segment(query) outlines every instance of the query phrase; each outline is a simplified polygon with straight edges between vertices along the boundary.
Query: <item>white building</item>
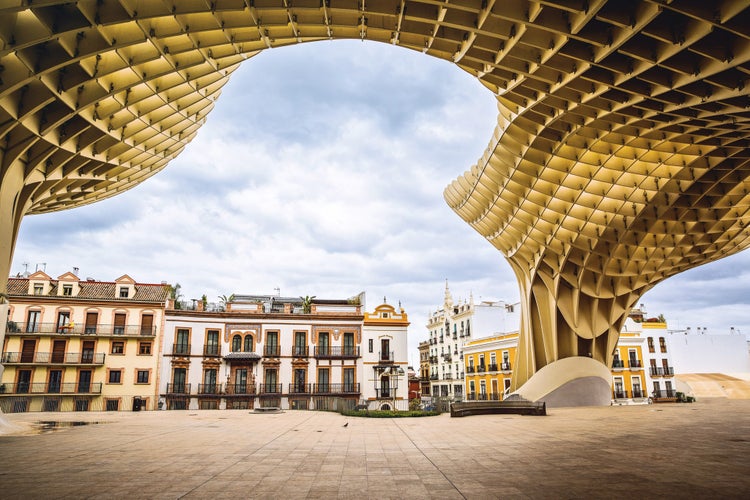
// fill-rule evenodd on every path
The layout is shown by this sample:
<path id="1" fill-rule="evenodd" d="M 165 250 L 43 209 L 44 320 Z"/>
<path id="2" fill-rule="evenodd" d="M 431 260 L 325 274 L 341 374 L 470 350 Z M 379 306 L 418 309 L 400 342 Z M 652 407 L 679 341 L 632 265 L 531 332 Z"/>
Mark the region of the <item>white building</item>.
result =
<path id="1" fill-rule="evenodd" d="M 446 281 L 444 302 L 441 308 L 429 315 L 427 326 L 429 332 L 430 354 L 430 392 L 433 397 L 447 397 L 459 400 L 464 399 L 464 371 L 463 352 L 464 344 L 473 339 L 483 338 L 511 331 L 517 331 L 520 319 L 520 304 L 516 303 L 512 304 L 501 301 L 483 301 L 475 304 L 472 294 L 468 301 L 454 302 Z"/>
<path id="2" fill-rule="evenodd" d="M 353 406 L 365 399 L 392 401 L 401 397 L 395 375 L 406 362 L 406 329 L 393 324 L 406 322 L 406 315 L 386 305 L 378 307 L 373 315 L 363 315 L 364 293 L 351 298 L 331 300 L 267 295 L 236 295 L 227 306 L 226 311 L 202 311 L 199 302 L 196 310 L 167 310 L 160 389 L 163 409 L 232 409 L 243 408 L 324 409 L 343 400 L 346 405 Z M 373 367 L 379 364 L 391 369 L 388 386 L 376 385 Z M 387 363 L 380 363 L 382 346 L 388 347 Z M 407 397 L 408 388 L 404 388 L 403 398 Z"/>

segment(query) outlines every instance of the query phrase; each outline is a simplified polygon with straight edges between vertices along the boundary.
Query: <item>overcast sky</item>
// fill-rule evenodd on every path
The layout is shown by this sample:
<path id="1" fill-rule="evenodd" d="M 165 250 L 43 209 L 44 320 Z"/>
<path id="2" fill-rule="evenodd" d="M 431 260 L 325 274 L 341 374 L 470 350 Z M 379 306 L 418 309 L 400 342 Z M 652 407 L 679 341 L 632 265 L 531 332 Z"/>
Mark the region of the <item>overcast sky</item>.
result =
<path id="1" fill-rule="evenodd" d="M 211 302 L 224 294 L 272 294 L 278 286 L 282 295 L 345 298 L 365 290 L 369 312 L 386 297 L 389 304 L 404 306 L 412 323 L 409 330 L 410 362 L 417 362 L 416 344 L 427 338 L 426 315 L 442 305 L 446 278 L 454 297 L 518 301 L 519 293 L 513 273 L 501 254 L 448 208 L 441 195 L 445 186 L 475 163 L 488 143 L 497 114 L 493 95 L 472 77 L 447 62 L 388 45 L 356 41 L 329 41 L 268 50 L 244 63 L 233 76 L 195 140 L 159 174 L 122 195 L 86 207 L 23 219 L 11 274 L 43 267 L 54 278 L 78 266 L 80 277 L 111 281 L 126 273 L 139 282 L 179 282 L 187 300 L 206 294 Z M 712 334 L 728 332 L 731 326 L 750 334 L 750 254 L 746 252 L 669 279 L 641 299 L 650 315 L 665 314 L 671 328 L 706 326 Z"/>

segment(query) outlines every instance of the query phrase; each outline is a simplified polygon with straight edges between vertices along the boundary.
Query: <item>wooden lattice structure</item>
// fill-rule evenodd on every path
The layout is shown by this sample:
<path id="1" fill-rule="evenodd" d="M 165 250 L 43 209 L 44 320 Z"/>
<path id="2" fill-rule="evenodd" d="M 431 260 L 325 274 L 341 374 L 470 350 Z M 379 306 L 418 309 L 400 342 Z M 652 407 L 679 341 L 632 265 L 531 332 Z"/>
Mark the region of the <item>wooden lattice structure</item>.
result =
<path id="1" fill-rule="evenodd" d="M 20 220 L 25 214 L 49 212 L 90 203 L 126 190 L 162 169 L 195 136 L 227 80 L 241 62 L 267 48 L 323 39 L 360 38 L 398 45 L 450 61 L 480 79 L 498 97 L 498 128 L 478 163 L 446 189 L 445 198 L 453 209 L 507 256 L 519 280 L 524 302 L 520 355 L 514 375 L 517 387 L 538 369 L 558 359 L 583 354 L 608 363 L 624 317 L 642 294 L 667 276 L 739 251 L 748 246 L 748 141 L 750 10 L 745 1 L 465 0 L 82 0 L 78 2 L 9 0 L 0 5 L 0 279 L 3 289 Z"/>

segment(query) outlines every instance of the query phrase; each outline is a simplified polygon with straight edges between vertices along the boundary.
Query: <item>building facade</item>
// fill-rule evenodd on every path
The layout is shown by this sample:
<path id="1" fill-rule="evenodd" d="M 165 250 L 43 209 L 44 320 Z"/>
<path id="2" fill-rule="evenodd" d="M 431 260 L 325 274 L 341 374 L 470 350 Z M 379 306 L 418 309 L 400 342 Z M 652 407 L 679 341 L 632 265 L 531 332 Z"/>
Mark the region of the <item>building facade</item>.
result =
<path id="1" fill-rule="evenodd" d="M 466 400 L 502 400 L 510 387 L 513 362 L 516 354 L 518 339 L 518 333 L 508 333 L 471 341 L 464 346 L 464 352 L 466 383 Z"/>
<path id="2" fill-rule="evenodd" d="M 430 370 L 430 396 L 460 400 L 464 399 L 465 389 L 465 365 L 464 346 L 474 338 L 483 338 L 500 331 L 518 330 L 519 312 L 518 304 L 509 304 L 502 301 L 482 301 L 476 304 L 471 294 L 468 301 L 459 300 L 455 304 L 446 281 L 444 302 L 441 308 L 429 315 L 427 325 L 430 348 L 429 360 Z"/>
<path id="3" fill-rule="evenodd" d="M 420 389 L 422 397 L 430 396 L 430 350 L 431 342 L 427 340 L 419 343 L 418 347 L 419 355 L 419 369 Z"/>
<path id="4" fill-rule="evenodd" d="M 406 338 L 407 316 L 384 303 L 371 314 L 363 314 L 364 294 L 350 298 L 332 300 L 266 295 L 235 295 L 224 311 L 167 310 L 160 390 L 162 407 L 166 409 L 239 409 L 262 408 L 298 409 L 328 409 L 341 404 L 352 406 L 367 401 L 383 403 L 406 398 L 408 389 L 404 373 L 407 365 Z"/>
<path id="5" fill-rule="evenodd" d="M 164 313 L 169 292 L 165 284 L 142 284 L 125 275 L 112 282 L 81 280 L 73 273 L 68 272 L 54 279 L 40 270 L 25 278 L 10 278 L 8 284 L 10 309 L 2 353 L 3 372 L 0 381 L 0 407 L 4 412 L 154 409 L 156 405 L 160 345 L 164 322 Z"/>

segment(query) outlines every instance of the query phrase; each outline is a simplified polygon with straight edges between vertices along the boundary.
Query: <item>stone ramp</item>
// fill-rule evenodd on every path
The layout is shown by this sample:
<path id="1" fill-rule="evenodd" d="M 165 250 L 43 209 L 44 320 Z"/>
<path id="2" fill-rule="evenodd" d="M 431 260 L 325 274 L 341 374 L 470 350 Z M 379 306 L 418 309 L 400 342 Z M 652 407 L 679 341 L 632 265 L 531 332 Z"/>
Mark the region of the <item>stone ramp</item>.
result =
<path id="1" fill-rule="evenodd" d="M 690 387 L 693 396 L 700 398 L 720 397 L 732 399 L 750 399 L 750 376 L 747 374 L 740 374 L 736 376 L 718 373 L 700 373 L 696 374 L 682 374 L 677 376 L 678 380 L 686 384 Z"/>

